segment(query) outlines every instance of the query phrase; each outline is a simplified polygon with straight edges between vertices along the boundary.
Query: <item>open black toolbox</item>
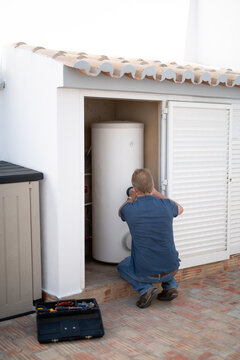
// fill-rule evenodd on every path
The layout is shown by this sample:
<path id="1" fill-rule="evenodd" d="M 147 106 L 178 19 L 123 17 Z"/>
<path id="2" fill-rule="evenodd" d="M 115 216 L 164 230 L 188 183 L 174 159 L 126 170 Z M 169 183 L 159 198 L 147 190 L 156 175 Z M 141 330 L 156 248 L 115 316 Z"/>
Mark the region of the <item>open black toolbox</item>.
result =
<path id="1" fill-rule="evenodd" d="M 104 331 L 100 309 L 95 298 L 89 298 L 91 299 L 71 300 L 65 300 L 54 302 L 38 302 L 36 305 L 38 340 L 41 343 L 68 340 L 85 339 L 95 337 L 101 337 L 104 335 Z"/>

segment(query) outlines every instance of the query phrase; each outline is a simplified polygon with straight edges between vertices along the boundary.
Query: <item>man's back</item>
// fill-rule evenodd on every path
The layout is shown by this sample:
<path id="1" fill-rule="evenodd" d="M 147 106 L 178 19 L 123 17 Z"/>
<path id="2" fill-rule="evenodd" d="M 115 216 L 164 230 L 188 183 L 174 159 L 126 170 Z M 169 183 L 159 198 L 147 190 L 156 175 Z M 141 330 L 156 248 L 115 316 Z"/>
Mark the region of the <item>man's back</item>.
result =
<path id="1" fill-rule="evenodd" d="M 173 217 L 178 216 L 178 207 L 174 202 L 168 199 L 160 199 L 151 195 L 147 195 L 136 198 L 138 199 L 132 203 L 128 203 L 123 206 L 120 212 L 122 220 L 127 222 L 132 236 L 132 247 L 131 256 L 136 274 L 152 275 L 162 273 L 168 273 L 177 269 L 179 266 L 178 252 L 176 250 L 174 242 L 172 225 Z"/>

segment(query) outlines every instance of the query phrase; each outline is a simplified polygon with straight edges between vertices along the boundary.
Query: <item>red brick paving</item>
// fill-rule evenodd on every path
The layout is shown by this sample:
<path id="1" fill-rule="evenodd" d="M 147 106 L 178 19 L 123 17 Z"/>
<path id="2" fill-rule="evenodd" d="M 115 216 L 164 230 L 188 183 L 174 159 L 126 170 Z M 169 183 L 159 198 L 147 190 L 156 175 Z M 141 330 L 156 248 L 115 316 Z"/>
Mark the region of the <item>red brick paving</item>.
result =
<path id="1" fill-rule="evenodd" d="M 34 314 L 0 323 L 0 360 L 7 360 L 103 360 L 236 360 L 240 360 L 240 271 L 227 271 L 209 275 L 201 279 L 181 281 L 179 289 L 179 297 L 170 303 L 155 300 L 149 309 L 139 309 L 135 305 L 137 294 L 129 297 L 106 303 L 100 305 L 105 329 L 105 337 L 97 339 L 60 342 L 41 345 L 37 340 L 36 319 Z"/>
<path id="2" fill-rule="evenodd" d="M 213 355 L 213 354 L 209 352 L 205 352 L 199 356 L 198 360 L 205 360 L 209 359 L 209 357 Z"/>

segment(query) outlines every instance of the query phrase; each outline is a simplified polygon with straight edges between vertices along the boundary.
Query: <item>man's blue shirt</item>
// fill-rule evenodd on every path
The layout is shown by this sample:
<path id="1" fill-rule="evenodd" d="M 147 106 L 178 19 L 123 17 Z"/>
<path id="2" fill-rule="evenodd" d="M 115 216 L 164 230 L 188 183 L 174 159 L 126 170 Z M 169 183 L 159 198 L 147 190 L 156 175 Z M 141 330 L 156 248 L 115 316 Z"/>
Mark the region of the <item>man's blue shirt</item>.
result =
<path id="1" fill-rule="evenodd" d="M 168 199 L 160 199 L 151 195 L 138 197 L 133 203 L 126 203 L 120 211 L 121 219 L 128 224 L 132 238 L 132 242 L 131 257 L 136 275 L 152 275 L 164 273 L 168 273 L 179 268 L 179 262 L 178 253 L 175 247 L 173 233 L 173 217 L 178 216 L 178 206 L 172 201 Z"/>

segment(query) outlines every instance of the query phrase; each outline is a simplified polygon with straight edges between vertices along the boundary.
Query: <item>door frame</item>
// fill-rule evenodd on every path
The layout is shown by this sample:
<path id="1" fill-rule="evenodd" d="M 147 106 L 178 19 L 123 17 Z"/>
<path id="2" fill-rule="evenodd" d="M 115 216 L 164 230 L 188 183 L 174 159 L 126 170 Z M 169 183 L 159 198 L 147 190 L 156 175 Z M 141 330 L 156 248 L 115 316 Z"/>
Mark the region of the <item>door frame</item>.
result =
<path id="1" fill-rule="evenodd" d="M 99 90 L 78 89 L 81 103 L 84 107 L 84 102 L 85 98 L 96 98 L 120 100 L 131 100 L 154 101 L 159 102 L 159 112 L 158 116 L 159 120 L 160 152 L 159 177 L 160 181 L 159 186 L 160 191 L 167 195 L 168 191 L 167 186 L 167 161 L 168 157 L 167 154 L 168 134 L 169 130 L 167 125 L 168 121 L 168 102 L 172 101 L 177 103 L 182 102 L 187 102 L 190 107 L 192 103 L 198 102 L 211 105 L 212 103 L 224 106 L 228 105 L 230 106 L 235 103 L 240 104 L 239 100 L 233 99 L 197 96 L 181 95 L 168 95 L 152 93 L 147 93 L 119 91 Z M 81 275 L 81 287 L 85 288 L 85 257 L 83 253 L 80 260 L 82 272 Z M 84 108 L 83 108 L 80 115 L 80 120 L 84 127 Z M 85 216 L 84 214 L 83 225 L 85 234 Z M 84 213 L 84 204 L 82 204 L 82 213 Z M 84 249 L 84 245 L 82 245 L 82 249 Z M 208 262 L 212 262 L 211 258 Z M 83 237 L 83 244 L 85 240 Z"/>

